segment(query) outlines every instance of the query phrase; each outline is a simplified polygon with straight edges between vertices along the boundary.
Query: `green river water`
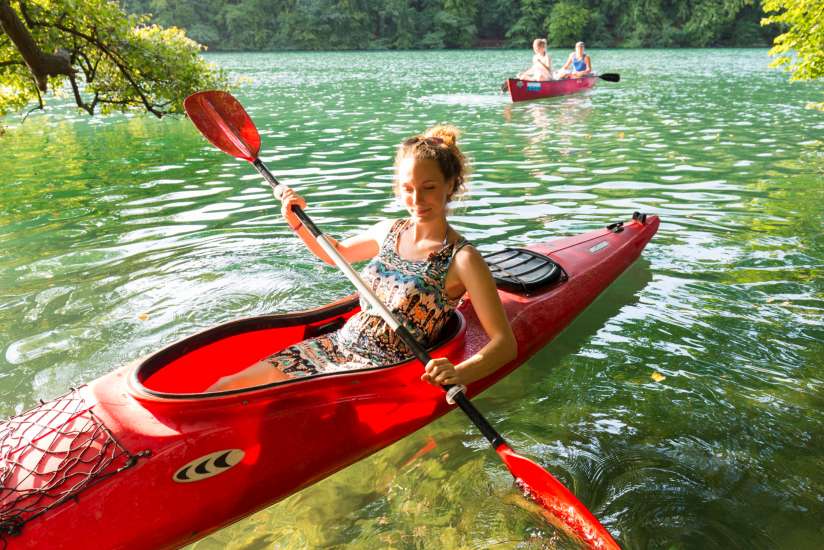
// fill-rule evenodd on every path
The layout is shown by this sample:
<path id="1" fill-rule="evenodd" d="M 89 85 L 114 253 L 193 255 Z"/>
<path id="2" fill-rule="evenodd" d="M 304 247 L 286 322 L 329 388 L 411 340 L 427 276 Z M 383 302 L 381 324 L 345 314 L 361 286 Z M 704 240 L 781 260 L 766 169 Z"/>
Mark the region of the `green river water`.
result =
<path id="1" fill-rule="evenodd" d="M 475 401 L 517 450 L 542 464 L 571 488 L 627 549 L 821 548 L 824 532 L 824 114 L 803 108 L 824 93 L 822 84 L 789 84 L 785 76 L 768 68 L 767 50 L 591 51 L 596 69 L 622 74 L 620 84 L 604 82 L 583 94 L 517 105 L 497 93 L 501 79 L 529 65 L 528 51 L 235 54 L 208 55 L 243 83 L 234 90 L 262 132 L 262 157 L 275 174 L 307 196 L 314 220 L 332 236 L 347 236 L 380 218 L 403 215 L 391 192 L 393 149 L 401 139 L 440 121 L 458 125 L 474 171 L 469 194 L 452 216 L 452 224 L 483 251 L 569 235 L 628 218 L 635 209 L 661 215 L 661 228 L 640 259 L 558 338 L 510 376 Z M 7 116 L 0 149 L 0 414 L 11 416 L 201 328 L 242 316 L 308 308 L 351 292 L 344 276 L 310 258 L 279 218 L 271 194 L 250 166 L 212 149 L 184 117 L 159 120 L 141 114 L 88 118 L 63 104 L 20 121 Z M 571 544 L 525 507 L 502 464 L 462 414 L 453 413 L 358 464 L 191 546 L 197 550 L 229 548 L 568 548 Z M 433 440 L 436 447 L 409 463 L 410 457 Z"/>

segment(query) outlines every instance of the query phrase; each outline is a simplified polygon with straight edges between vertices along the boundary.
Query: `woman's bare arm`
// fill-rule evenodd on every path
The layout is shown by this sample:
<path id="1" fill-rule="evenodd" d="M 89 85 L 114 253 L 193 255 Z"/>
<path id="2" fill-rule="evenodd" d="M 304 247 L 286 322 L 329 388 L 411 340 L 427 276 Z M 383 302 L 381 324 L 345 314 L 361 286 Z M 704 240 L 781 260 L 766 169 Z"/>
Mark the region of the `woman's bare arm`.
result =
<path id="1" fill-rule="evenodd" d="M 490 374 L 516 357 L 517 353 L 517 343 L 503 308 L 494 281 L 487 265 L 480 254 L 474 247 L 466 246 L 457 253 L 453 263 L 456 273 L 468 293 L 475 311 L 489 339 L 488 343 L 472 356 L 454 367 L 454 378 L 445 383 L 469 384 Z"/>
<path id="2" fill-rule="evenodd" d="M 393 222 L 392 220 L 383 220 L 373 225 L 370 229 L 359 234 L 341 241 L 326 236 L 334 247 L 348 263 L 352 263 L 370 259 L 378 255 L 382 243 L 389 231 Z M 303 209 L 307 207 L 305 199 L 286 186 L 285 188 L 276 188 L 275 197 L 282 201 L 282 213 L 287 223 L 313 254 L 329 265 L 335 265 L 333 261 L 320 246 L 313 235 L 309 231 L 300 221 L 292 210 L 292 206 L 297 206 Z"/>
<path id="3" fill-rule="evenodd" d="M 388 233 L 392 220 L 383 220 L 373 225 L 370 229 L 341 241 L 327 236 L 334 247 L 349 264 L 371 259 L 379 254 L 381 244 Z M 300 228 L 296 233 L 314 255 L 329 265 L 335 265 L 334 262 L 318 244 L 316 240 L 306 228 Z"/>

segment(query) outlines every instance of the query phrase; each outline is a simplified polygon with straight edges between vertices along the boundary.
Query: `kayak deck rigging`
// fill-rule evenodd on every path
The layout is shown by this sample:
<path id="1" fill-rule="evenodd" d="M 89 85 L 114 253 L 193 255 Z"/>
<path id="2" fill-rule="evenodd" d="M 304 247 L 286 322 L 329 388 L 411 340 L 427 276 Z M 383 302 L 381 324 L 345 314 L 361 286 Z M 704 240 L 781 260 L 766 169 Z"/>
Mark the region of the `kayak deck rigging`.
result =
<path id="1" fill-rule="evenodd" d="M 90 486 L 135 465 L 147 452 L 130 453 L 92 411 L 92 407 L 83 397 L 80 391 L 73 389 L 50 402 L 42 402 L 38 407 L 0 423 L 0 497 L 0 543 L 3 535 L 17 535 L 26 523 L 69 500 L 78 498 L 78 494 Z"/>

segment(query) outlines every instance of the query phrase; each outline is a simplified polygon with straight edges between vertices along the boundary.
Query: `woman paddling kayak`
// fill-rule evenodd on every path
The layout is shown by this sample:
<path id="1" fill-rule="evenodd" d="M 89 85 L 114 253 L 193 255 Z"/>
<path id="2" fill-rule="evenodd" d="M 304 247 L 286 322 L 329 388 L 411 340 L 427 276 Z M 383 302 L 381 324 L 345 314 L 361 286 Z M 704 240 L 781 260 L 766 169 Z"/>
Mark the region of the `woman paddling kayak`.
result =
<path id="1" fill-rule="evenodd" d="M 506 317 L 489 268 L 477 250 L 447 223 L 448 203 L 464 190 L 467 169 L 465 157 L 457 145 L 458 130 L 450 126 L 438 126 L 406 140 L 398 148 L 395 163 L 394 190 L 411 217 L 398 220 L 383 220 L 361 234 L 332 244 L 348 263 L 370 260 L 362 272 L 362 277 L 387 307 L 420 342 L 427 346 L 433 343 L 463 295 L 469 293 L 489 342 L 478 352 L 455 366 L 447 358 L 434 358 L 426 366 L 421 379 L 435 385 L 465 385 L 488 375 L 514 358 L 517 353 L 517 344 Z M 297 343 L 238 372 L 220 378 L 208 391 L 218 391 L 254 386 L 313 374 L 363 368 L 368 366 L 398 363 L 412 356 L 412 352 L 366 300 L 362 300 L 361 310 L 338 331 Z M 316 256 L 328 264 L 335 265 L 292 210 L 294 206 L 306 208 L 306 200 L 289 188 L 277 187 L 275 196 L 282 201 L 282 213 L 288 225 Z"/>

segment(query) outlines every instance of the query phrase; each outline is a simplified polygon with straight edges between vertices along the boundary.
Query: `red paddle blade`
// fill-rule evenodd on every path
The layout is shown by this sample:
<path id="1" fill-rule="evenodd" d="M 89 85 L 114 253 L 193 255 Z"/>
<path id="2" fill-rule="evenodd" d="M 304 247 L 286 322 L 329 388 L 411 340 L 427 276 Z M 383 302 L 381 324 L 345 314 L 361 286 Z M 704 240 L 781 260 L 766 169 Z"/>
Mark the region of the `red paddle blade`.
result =
<path id="1" fill-rule="evenodd" d="M 240 104 L 231 94 L 221 91 L 203 91 L 191 95 L 184 100 L 184 108 L 191 120 L 204 136 L 214 145 L 221 150 L 233 156 L 252 162 L 257 158 L 261 142 L 259 134 L 251 119 Z"/>
<path id="2" fill-rule="evenodd" d="M 507 466 L 521 489 L 535 502 L 545 510 L 552 523 L 585 544 L 588 548 L 602 550 L 620 550 L 620 547 L 602 525 L 572 493 L 553 476 L 534 462 L 515 453 L 511 448 L 504 444 L 498 447 L 496 451 Z"/>

